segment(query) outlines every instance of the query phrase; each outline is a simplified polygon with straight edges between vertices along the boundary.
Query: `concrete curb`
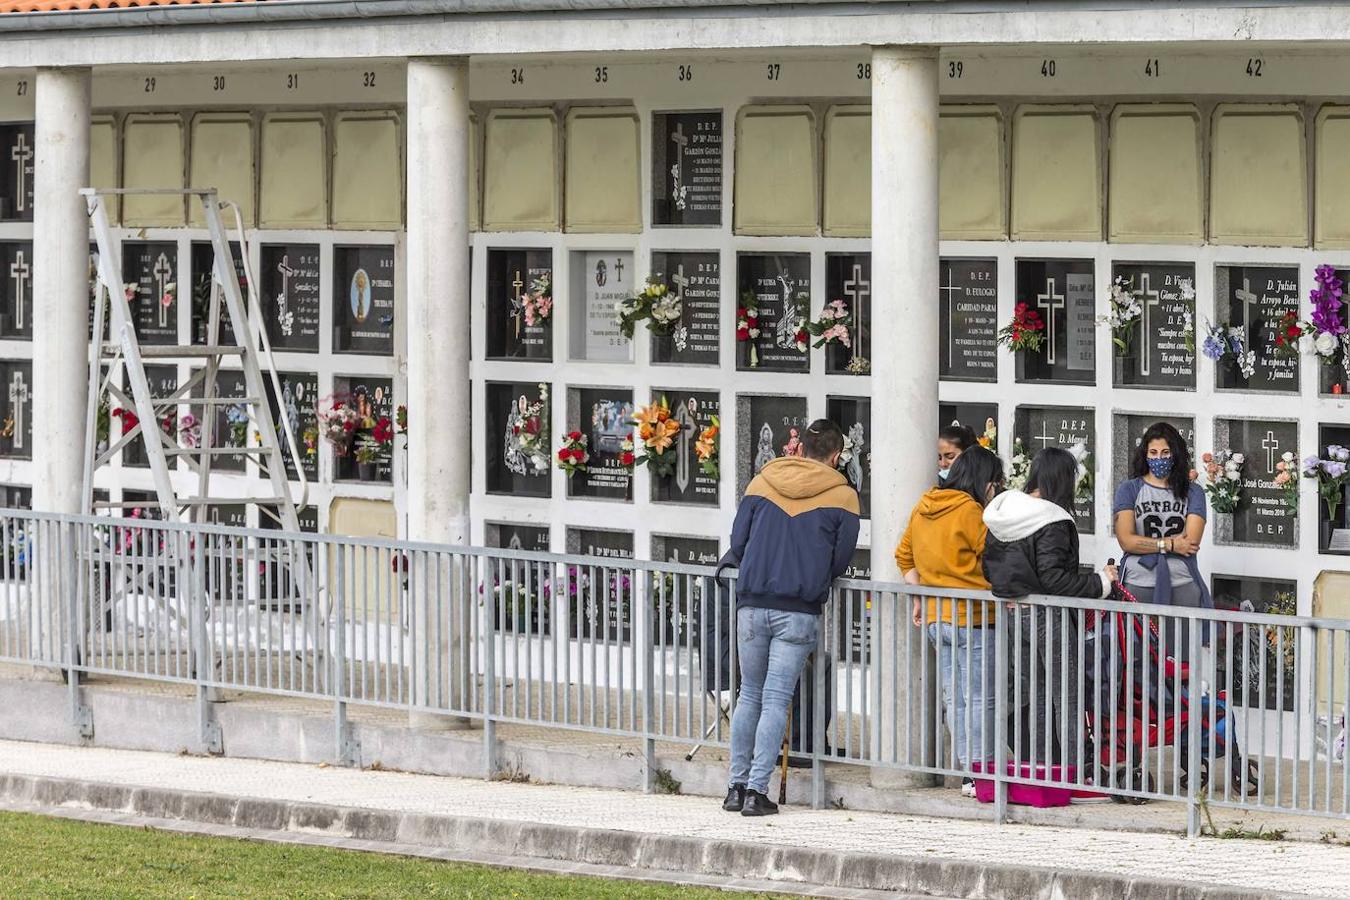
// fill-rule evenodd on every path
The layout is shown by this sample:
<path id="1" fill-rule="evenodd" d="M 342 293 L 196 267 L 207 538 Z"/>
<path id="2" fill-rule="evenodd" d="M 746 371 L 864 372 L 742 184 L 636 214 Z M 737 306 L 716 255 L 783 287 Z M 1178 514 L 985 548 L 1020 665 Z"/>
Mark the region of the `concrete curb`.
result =
<path id="1" fill-rule="evenodd" d="M 380 843 L 436 847 L 467 853 L 487 853 L 646 870 L 694 873 L 709 876 L 985 900 L 1022 900 L 1026 898 L 1095 900 L 1248 900 L 1302 896 L 1178 881 L 1033 867 L 848 852 L 494 819 L 387 811 L 65 779 L 6 774 L 0 776 L 0 798 L 12 803 L 61 808 L 79 808 L 248 829 L 318 835 Z"/>

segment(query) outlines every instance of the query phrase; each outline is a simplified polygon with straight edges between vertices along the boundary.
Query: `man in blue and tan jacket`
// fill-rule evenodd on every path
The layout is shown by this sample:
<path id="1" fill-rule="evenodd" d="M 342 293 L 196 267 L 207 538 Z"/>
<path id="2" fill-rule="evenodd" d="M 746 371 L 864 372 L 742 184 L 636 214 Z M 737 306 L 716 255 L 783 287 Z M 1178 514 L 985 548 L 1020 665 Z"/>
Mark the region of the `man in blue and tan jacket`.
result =
<path id="1" fill-rule="evenodd" d="M 855 550 L 859 527 L 859 497 L 836 467 L 845 442 L 837 424 L 824 418 L 810 424 L 801 439 L 802 456 L 776 458 L 765 465 L 748 487 L 735 517 L 730 551 L 723 563 L 740 566 L 737 584 L 737 647 L 741 679 L 739 697 L 732 723 L 730 787 L 722 808 L 748 816 L 771 815 L 779 808 L 766 797 L 769 777 L 783 739 L 789 705 L 807 658 L 816 645 L 820 618 L 832 581 L 845 571 Z"/>

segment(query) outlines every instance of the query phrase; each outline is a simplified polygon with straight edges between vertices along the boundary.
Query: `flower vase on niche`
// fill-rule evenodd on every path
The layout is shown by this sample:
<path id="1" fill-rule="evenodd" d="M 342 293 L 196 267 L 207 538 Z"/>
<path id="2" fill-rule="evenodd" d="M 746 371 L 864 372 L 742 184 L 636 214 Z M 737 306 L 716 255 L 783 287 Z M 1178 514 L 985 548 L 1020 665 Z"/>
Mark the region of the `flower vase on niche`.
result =
<path id="1" fill-rule="evenodd" d="M 1230 512 L 1213 512 L 1214 522 L 1215 543 L 1226 544 L 1232 543 L 1234 539 L 1234 514 Z"/>
<path id="2" fill-rule="evenodd" d="M 378 446 L 373 440 L 367 440 L 364 435 L 355 452 L 358 479 L 363 482 L 371 482 L 377 480 L 377 472 L 379 451 Z"/>

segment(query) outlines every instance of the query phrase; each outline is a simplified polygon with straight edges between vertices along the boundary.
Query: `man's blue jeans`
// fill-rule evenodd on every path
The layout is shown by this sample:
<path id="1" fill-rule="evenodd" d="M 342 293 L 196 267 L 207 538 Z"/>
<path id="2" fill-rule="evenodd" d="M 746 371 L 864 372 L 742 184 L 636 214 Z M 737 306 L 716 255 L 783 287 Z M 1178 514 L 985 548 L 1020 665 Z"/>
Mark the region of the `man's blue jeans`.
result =
<path id="1" fill-rule="evenodd" d="M 796 685 L 809 655 L 816 647 L 820 617 L 809 613 L 742 607 L 737 614 L 737 647 L 741 679 L 738 699 L 732 722 L 730 784 L 746 784 L 748 789 L 764 794 L 784 737 L 787 714 Z"/>
<path id="2" fill-rule="evenodd" d="M 946 721 L 956 755 L 962 769 L 969 772 L 973 760 L 988 764 L 995 758 L 994 742 L 995 728 L 995 631 L 992 627 L 956 626 L 949 623 L 928 623 L 926 631 L 937 652 L 939 673 Z"/>

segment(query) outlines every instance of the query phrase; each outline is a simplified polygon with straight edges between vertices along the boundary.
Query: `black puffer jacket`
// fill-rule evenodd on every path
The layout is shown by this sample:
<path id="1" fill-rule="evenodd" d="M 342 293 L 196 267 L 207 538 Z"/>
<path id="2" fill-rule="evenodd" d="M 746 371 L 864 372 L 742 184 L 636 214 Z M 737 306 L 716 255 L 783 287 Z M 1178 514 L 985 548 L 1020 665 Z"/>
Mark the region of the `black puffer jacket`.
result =
<path id="1" fill-rule="evenodd" d="M 1012 598 L 1038 594 L 1073 597 L 1104 598 L 1109 586 L 1099 574 L 1082 574 L 1079 569 L 1079 538 L 1072 516 L 1056 504 L 1016 491 L 1008 491 L 995 498 L 985 509 L 984 518 L 988 531 L 982 562 L 984 574 L 994 595 L 1001 598 Z"/>

